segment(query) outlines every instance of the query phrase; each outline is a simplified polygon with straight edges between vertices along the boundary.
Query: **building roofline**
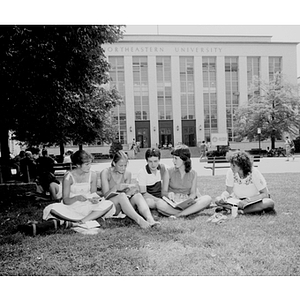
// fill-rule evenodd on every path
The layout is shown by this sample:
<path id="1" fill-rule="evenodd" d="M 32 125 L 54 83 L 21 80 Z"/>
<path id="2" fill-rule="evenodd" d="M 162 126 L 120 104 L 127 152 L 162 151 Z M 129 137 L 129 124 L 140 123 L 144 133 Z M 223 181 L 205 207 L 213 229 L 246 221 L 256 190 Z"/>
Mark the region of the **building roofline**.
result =
<path id="1" fill-rule="evenodd" d="M 125 42 L 146 43 L 161 42 L 176 43 L 180 42 L 199 43 L 199 42 L 204 43 L 245 43 L 274 44 L 299 44 L 300 42 L 287 42 L 271 41 L 272 36 L 262 35 L 174 35 L 164 35 L 156 34 L 158 35 L 150 34 L 124 34 L 122 39 L 117 42 Z"/>

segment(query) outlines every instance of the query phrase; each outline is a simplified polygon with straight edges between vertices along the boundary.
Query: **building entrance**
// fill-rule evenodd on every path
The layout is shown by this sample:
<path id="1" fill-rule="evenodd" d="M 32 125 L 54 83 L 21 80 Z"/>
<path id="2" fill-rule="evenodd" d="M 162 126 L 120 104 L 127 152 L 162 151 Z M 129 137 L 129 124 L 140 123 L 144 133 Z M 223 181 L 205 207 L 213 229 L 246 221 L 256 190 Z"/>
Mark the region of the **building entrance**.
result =
<path id="1" fill-rule="evenodd" d="M 159 143 L 161 147 L 167 147 L 172 144 L 173 147 L 173 123 L 172 121 L 160 120 L 159 123 Z"/>
<path id="2" fill-rule="evenodd" d="M 187 121 L 182 121 L 182 140 L 184 144 L 190 147 L 192 147 L 196 146 L 196 139 L 197 139 L 195 130 L 196 126 L 195 128 L 196 125 L 194 120 L 185 120 Z"/>
<path id="3" fill-rule="evenodd" d="M 136 130 L 136 142 L 139 142 L 140 148 L 148 148 L 151 146 L 150 135 L 150 122 L 148 121 L 137 121 L 135 122 Z"/>

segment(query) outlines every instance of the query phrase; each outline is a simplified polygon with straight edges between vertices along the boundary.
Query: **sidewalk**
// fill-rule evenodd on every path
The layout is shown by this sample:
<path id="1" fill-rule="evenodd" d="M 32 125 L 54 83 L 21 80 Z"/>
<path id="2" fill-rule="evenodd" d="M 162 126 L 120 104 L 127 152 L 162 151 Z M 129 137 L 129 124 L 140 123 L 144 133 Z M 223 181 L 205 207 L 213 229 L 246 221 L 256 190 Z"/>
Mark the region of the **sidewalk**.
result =
<path id="1" fill-rule="evenodd" d="M 286 157 L 278 157 L 274 158 L 268 157 L 261 158 L 261 162 L 257 163 L 259 170 L 263 173 L 300 173 L 300 155 L 296 155 L 294 160 L 286 161 Z M 212 176 L 212 171 L 209 169 L 205 169 L 206 162 L 199 162 L 199 158 L 192 158 L 192 168 L 197 172 L 198 176 Z M 133 178 L 136 178 L 138 172 L 146 163 L 146 159 L 130 159 L 128 165 L 127 170 L 131 172 Z M 101 171 L 105 168 L 109 167 L 111 164 L 109 161 L 104 163 L 96 163 L 92 165 L 92 170 Z M 161 159 L 161 162 L 169 167 L 173 166 L 172 158 L 168 158 L 164 159 Z M 216 169 L 215 175 L 225 175 L 228 169 L 226 168 L 224 169 Z"/>

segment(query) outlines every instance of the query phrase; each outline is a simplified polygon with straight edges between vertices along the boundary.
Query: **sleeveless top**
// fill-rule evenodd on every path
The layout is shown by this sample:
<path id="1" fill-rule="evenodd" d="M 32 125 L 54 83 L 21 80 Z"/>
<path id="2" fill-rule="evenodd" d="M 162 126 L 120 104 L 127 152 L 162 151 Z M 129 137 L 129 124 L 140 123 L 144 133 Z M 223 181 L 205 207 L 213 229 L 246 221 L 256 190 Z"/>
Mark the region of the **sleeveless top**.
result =
<path id="1" fill-rule="evenodd" d="M 111 168 L 108 168 L 108 175 L 107 173 L 108 177 L 107 175 L 109 185 L 109 189 L 110 189 L 115 186 L 119 184 L 120 183 L 125 183 L 125 171 L 122 175 L 120 182 L 116 182 L 113 177 L 112 175 L 112 171 Z"/>
<path id="2" fill-rule="evenodd" d="M 66 179 L 72 178 L 73 182 L 70 186 L 70 198 L 75 196 L 78 195 L 85 195 L 90 193 L 91 176 L 91 172 L 89 172 L 89 175 L 88 182 L 76 182 L 75 178 L 71 172 L 69 172 L 66 177 Z"/>
<path id="3" fill-rule="evenodd" d="M 169 169 L 169 176 L 170 174 L 169 183 L 169 192 L 171 192 L 190 195 L 189 194 L 191 193 L 191 189 L 193 184 L 193 181 L 196 175 L 195 171 L 193 170 L 187 173 L 185 173 L 183 178 L 181 178 L 181 175 L 179 170 L 174 167 L 173 167 Z"/>

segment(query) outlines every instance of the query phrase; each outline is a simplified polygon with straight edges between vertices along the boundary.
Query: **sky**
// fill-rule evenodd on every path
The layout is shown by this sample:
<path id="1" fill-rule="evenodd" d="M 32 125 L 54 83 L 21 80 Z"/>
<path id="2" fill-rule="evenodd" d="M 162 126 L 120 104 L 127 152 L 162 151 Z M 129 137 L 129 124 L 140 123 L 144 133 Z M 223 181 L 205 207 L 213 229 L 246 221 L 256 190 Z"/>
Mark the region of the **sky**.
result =
<path id="1" fill-rule="evenodd" d="M 126 25 L 126 33 L 131 34 L 200 34 L 207 35 L 211 34 L 264 35 L 271 35 L 274 42 L 300 42 L 299 0 L 285 0 L 280 2 L 256 0 L 247 1 L 235 0 L 213 0 L 209 1 L 189 0 L 180 1 L 160 0 L 116 0 L 110 1 L 88 0 L 83 1 L 75 0 L 54 0 L 45 2 L 38 0 L 16 0 L 12 1 L 2 1 L 0 13 L 0 24 L 113 24 Z M 297 45 L 297 73 L 300 77 L 300 45 Z"/>

